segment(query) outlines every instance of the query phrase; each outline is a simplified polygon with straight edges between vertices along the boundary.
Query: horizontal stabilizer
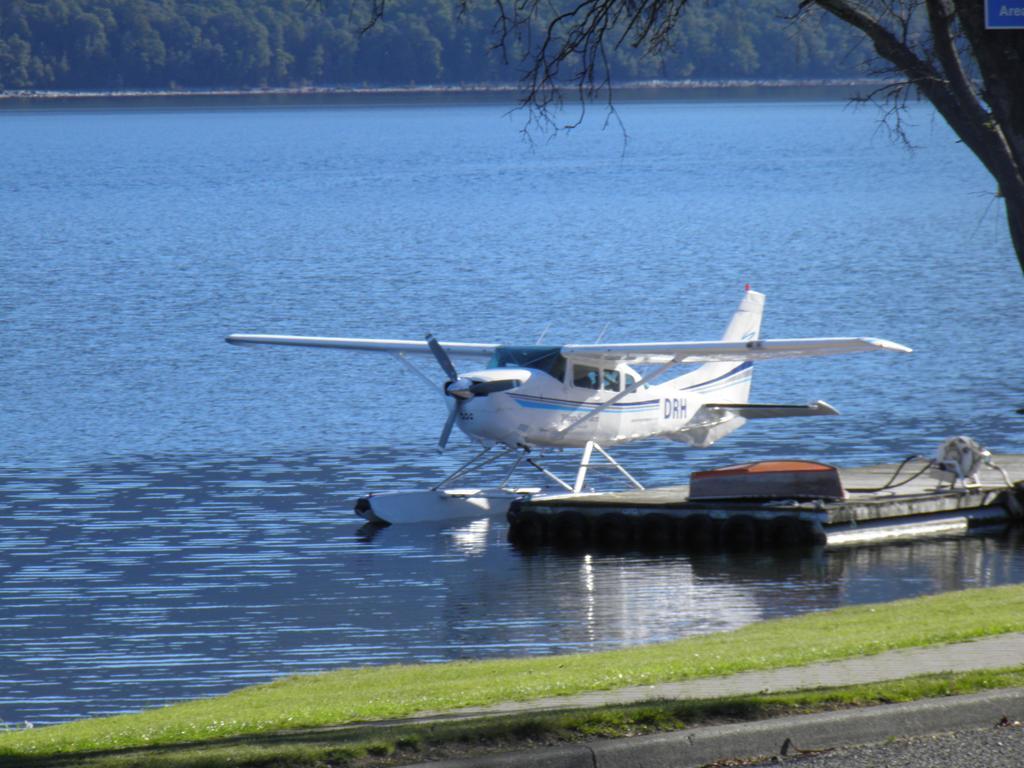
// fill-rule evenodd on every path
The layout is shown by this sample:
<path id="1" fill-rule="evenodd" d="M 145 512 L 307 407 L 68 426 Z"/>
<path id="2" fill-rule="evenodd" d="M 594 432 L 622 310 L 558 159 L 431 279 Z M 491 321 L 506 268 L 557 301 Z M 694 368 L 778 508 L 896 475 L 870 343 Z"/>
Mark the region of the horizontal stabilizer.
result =
<path id="1" fill-rule="evenodd" d="M 838 415 L 839 413 L 836 409 L 827 403 L 821 400 L 805 405 L 757 404 L 706 404 L 702 407 L 731 413 L 746 419 L 779 418 L 809 416 Z"/>
<path id="2" fill-rule="evenodd" d="M 244 334 L 231 334 L 224 339 L 229 343 L 239 345 L 278 345 L 331 348 L 375 352 L 426 354 L 433 354 L 426 341 L 384 339 L 297 336 Z M 451 354 L 489 357 L 499 345 L 456 342 L 440 342 L 441 347 Z"/>

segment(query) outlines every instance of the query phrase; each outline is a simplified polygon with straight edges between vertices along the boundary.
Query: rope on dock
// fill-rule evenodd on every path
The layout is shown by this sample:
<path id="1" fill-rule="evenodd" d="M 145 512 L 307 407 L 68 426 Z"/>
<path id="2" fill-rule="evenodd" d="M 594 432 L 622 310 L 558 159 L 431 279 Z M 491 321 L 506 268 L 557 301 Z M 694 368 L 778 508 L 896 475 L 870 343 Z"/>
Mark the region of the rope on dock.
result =
<path id="1" fill-rule="evenodd" d="M 890 478 L 884 485 L 873 488 L 847 488 L 846 490 L 851 492 L 870 493 L 881 491 L 902 486 L 916 479 L 930 469 L 936 466 L 936 461 L 917 454 L 906 457 L 898 466 L 896 470 Z M 914 474 L 898 483 L 894 483 L 895 480 L 906 465 L 911 461 L 916 459 L 920 459 L 926 462 L 925 466 L 920 470 Z"/>

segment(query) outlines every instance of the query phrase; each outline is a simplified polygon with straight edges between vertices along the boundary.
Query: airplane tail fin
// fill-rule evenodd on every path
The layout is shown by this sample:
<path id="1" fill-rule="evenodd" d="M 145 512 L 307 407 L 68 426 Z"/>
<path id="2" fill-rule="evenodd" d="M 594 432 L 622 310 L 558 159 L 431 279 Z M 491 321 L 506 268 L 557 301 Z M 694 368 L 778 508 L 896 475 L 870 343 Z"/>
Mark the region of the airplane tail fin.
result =
<path id="1" fill-rule="evenodd" d="M 707 363 L 675 380 L 680 389 L 691 390 L 702 395 L 712 397 L 716 402 L 729 403 L 748 403 L 752 374 L 752 361 L 738 362 L 730 361 Z M 759 338 L 765 298 L 764 294 L 748 289 L 732 317 L 722 337 L 722 341 L 751 341 Z"/>
<path id="2" fill-rule="evenodd" d="M 723 341 L 745 341 L 759 338 L 765 298 L 764 294 L 752 290 L 748 288 L 737 310 L 734 314 L 722 338 Z"/>

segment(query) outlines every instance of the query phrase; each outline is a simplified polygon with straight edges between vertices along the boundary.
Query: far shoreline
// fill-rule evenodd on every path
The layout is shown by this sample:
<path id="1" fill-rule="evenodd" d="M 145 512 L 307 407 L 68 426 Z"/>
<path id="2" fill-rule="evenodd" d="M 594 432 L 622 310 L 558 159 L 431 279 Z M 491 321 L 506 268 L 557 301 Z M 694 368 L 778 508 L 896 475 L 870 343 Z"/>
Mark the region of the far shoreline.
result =
<path id="1" fill-rule="evenodd" d="M 84 106 L 166 107 L 215 105 L 238 106 L 380 106 L 422 104 L 426 105 L 500 103 L 513 107 L 520 105 L 523 92 L 518 84 L 457 85 L 418 86 L 316 86 L 192 89 L 32 89 L 0 91 L 0 108 L 43 106 Z M 887 81 L 866 78 L 835 80 L 765 80 L 743 79 L 628 82 L 612 87 L 612 102 L 710 100 L 758 101 L 845 100 L 865 96 L 885 85 Z M 576 92 L 568 87 L 564 92 L 566 105 L 572 107 L 576 101 Z M 606 105 L 606 95 L 588 103 L 599 107 Z"/>

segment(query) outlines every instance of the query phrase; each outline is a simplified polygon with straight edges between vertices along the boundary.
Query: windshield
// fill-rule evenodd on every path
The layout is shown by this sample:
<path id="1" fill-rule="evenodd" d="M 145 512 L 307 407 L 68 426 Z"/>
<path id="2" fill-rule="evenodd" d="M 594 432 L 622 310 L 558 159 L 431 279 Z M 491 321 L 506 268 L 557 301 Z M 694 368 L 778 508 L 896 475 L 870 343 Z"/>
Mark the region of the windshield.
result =
<path id="1" fill-rule="evenodd" d="M 488 364 L 487 368 L 527 368 L 542 371 L 561 381 L 564 377 L 566 366 L 566 360 L 562 355 L 559 347 L 533 346 L 503 346 L 496 349 Z"/>

